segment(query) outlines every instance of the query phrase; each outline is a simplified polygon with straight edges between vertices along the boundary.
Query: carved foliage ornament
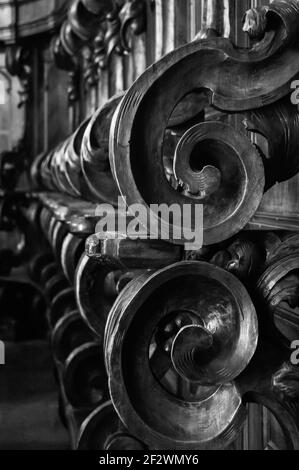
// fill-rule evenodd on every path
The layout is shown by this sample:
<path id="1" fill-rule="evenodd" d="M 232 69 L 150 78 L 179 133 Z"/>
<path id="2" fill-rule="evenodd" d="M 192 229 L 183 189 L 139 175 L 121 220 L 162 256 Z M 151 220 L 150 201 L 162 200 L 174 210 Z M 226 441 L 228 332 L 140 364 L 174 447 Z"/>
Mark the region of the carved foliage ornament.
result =
<path id="1" fill-rule="evenodd" d="M 142 34 L 146 29 L 146 4 L 144 0 L 121 0 L 114 2 L 114 7 L 112 11 L 108 13 L 105 23 L 99 32 L 95 40 L 95 56 L 100 68 L 104 68 L 109 64 L 109 59 L 114 52 L 120 55 L 131 52 L 132 44 L 132 36 Z"/>
<path id="2" fill-rule="evenodd" d="M 96 83 L 97 71 L 107 66 L 112 53 L 121 54 L 131 52 L 132 34 L 141 34 L 146 28 L 146 7 L 145 0 L 105 0 L 98 2 L 91 0 L 75 0 L 71 5 L 68 16 L 60 30 L 59 36 L 54 43 L 53 51 L 57 66 L 69 71 L 74 76 L 83 54 L 83 61 L 84 80 L 88 86 L 92 86 Z M 70 86 L 70 102 L 78 96 Z"/>
<path id="3" fill-rule="evenodd" d="M 210 261 L 210 262 L 231 272 L 241 279 L 246 280 L 255 275 L 263 259 L 262 253 L 257 244 L 243 237 L 239 237 L 229 247 L 224 250 L 217 252 Z"/>
<path id="4" fill-rule="evenodd" d="M 23 140 L 11 151 L 5 151 L 0 153 L 0 188 L 8 192 L 13 191 L 17 185 L 22 172 L 24 169 L 27 156 L 26 148 Z"/>
<path id="5" fill-rule="evenodd" d="M 282 399 L 289 398 L 287 399 L 299 401 L 299 367 L 287 362 L 282 365 L 282 367 L 272 376 L 272 386 L 275 393 L 279 395 Z"/>
<path id="6" fill-rule="evenodd" d="M 186 204 L 186 197 L 192 205 L 200 204 L 204 206 L 204 244 L 209 245 L 225 240 L 241 230 L 255 213 L 261 201 L 264 191 L 278 181 L 283 181 L 298 173 L 297 155 L 299 150 L 298 133 L 299 120 L 297 108 L 290 103 L 291 83 L 299 74 L 298 34 L 299 30 L 299 0 L 292 0 L 288 2 L 273 1 L 263 12 L 255 11 L 246 14 L 244 28 L 251 31 L 251 35 L 262 39 L 245 51 L 233 45 L 229 39 L 213 37 L 188 44 L 172 52 L 150 67 L 132 86 L 117 109 L 112 125 L 110 152 L 111 166 L 121 192 L 129 205 L 142 201 L 150 212 L 151 203 Z M 225 113 L 243 114 L 246 126 L 237 130 L 224 122 L 202 122 L 188 129 L 181 138 L 172 156 L 174 176 L 178 182 L 177 187 L 167 182 L 163 158 L 163 141 L 174 107 L 190 93 L 203 93 L 207 98 L 207 104 L 203 103 L 202 109 L 209 105 Z M 268 142 L 269 154 L 264 155 L 263 151 L 248 138 L 247 130 L 263 135 Z M 246 169 L 244 173 L 239 169 L 245 165 Z M 286 155 L 282 162 L 281 155 Z M 273 114 L 276 118 L 273 124 Z"/>
<path id="7" fill-rule="evenodd" d="M 121 25 L 120 32 L 120 42 L 124 51 L 130 52 L 131 48 L 131 33 L 138 35 L 144 32 L 146 28 L 146 14 L 145 10 L 146 6 L 144 1 L 136 0 L 127 0 L 124 5 L 120 11 L 119 16 Z"/>
<path id="8" fill-rule="evenodd" d="M 31 56 L 29 50 L 19 45 L 13 45 L 6 48 L 5 61 L 6 68 L 9 73 L 13 76 L 17 76 L 20 81 L 23 89 L 19 92 L 20 96 L 20 100 L 19 107 L 20 107 L 27 103 L 30 97 L 31 77 L 32 70 L 31 65 Z"/>

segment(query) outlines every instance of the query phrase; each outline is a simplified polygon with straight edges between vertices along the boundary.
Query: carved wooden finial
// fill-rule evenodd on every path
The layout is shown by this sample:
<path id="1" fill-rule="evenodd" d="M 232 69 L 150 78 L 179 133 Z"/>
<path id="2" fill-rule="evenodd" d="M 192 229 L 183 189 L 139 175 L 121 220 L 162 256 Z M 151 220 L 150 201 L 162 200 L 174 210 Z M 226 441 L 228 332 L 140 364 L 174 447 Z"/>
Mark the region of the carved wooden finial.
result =
<path id="1" fill-rule="evenodd" d="M 230 272 L 231 272 L 239 278 L 245 280 L 252 276 L 257 272 L 258 268 L 262 261 L 262 255 L 257 244 L 242 236 L 239 237 L 224 250 L 218 252 L 211 258 L 210 262 Z"/>
<path id="2" fill-rule="evenodd" d="M 272 387 L 275 393 L 279 394 L 283 398 L 288 398 L 292 400 L 299 400 L 299 367 L 295 366 L 288 362 L 285 362 L 282 366 L 272 377 Z"/>
<path id="3" fill-rule="evenodd" d="M 244 16 L 243 21 L 243 31 L 247 33 L 251 39 L 256 40 L 262 39 L 265 33 L 267 25 L 267 17 L 268 7 L 256 7 L 258 8 L 253 8 L 247 11 Z"/>

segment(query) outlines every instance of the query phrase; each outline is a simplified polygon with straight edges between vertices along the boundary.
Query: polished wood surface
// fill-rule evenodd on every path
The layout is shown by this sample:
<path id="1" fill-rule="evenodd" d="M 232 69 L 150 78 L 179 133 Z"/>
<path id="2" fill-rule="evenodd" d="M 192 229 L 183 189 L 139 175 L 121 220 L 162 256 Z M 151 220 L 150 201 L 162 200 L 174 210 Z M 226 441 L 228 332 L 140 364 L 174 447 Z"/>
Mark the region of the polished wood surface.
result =
<path id="1" fill-rule="evenodd" d="M 59 392 L 59 409 L 62 420 L 69 430 L 72 448 L 105 450 L 124 449 L 299 449 L 298 367 L 292 354 L 299 330 L 298 313 L 299 298 L 298 179 L 298 108 L 291 102 L 292 82 L 298 78 L 299 1 L 213 0 L 125 0 L 19 1 L 15 25 L 11 2 L 0 2 L 0 78 L 5 90 L 5 103 L 0 106 L 1 119 L 0 194 L 0 241 L 0 307 L 10 312 L 23 303 L 33 317 L 13 316 L 19 334 L 42 334 L 38 328 L 47 328 L 51 343 Z M 132 214 L 121 228 L 125 207 L 114 209 L 121 198 L 132 204 L 141 202 L 149 214 L 151 204 L 188 204 L 197 209 L 203 205 L 204 245 L 189 251 L 184 238 L 150 239 L 148 232 L 142 240 L 133 240 L 125 231 L 131 226 Z M 107 217 L 119 217 L 112 231 L 104 232 L 101 204 L 105 204 Z M 11 296 L 12 289 L 18 290 L 20 297 Z"/>

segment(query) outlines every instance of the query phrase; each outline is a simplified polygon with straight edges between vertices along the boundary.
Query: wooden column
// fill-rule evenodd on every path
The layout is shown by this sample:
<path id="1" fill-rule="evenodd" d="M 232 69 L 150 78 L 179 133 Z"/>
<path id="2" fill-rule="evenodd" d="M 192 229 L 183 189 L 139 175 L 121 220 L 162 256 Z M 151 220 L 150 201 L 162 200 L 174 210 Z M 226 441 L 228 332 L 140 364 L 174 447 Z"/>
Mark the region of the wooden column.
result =
<path id="1" fill-rule="evenodd" d="M 235 0 L 202 0 L 202 12 L 201 29 L 199 33 L 196 37 L 197 39 L 201 39 L 212 36 L 230 37 L 231 30 L 230 15 L 234 8 L 235 4 Z"/>

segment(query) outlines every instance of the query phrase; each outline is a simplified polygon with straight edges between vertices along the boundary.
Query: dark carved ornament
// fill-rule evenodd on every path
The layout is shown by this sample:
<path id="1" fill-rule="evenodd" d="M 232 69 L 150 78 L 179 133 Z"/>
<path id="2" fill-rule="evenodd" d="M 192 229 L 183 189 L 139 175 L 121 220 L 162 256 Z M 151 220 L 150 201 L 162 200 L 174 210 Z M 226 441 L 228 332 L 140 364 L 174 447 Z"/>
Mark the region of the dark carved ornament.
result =
<path id="1" fill-rule="evenodd" d="M 259 7 L 248 10 L 244 16 L 243 23 L 243 31 L 247 33 L 252 40 L 261 40 L 264 35 L 266 31 L 267 23 L 267 18 L 266 16 L 268 11 L 268 7 L 264 6 L 265 7 Z"/>
<path id="2" fill-rule="evenodd" d="M 272 377 L 272 385 L 274 392 L 278 394 L 282 399 L 286 399 L 298 401 L 299 399 L 299 367 L 286 362 L 281 367 Z"/>
<path id="3" fill-rule="evenodd" d="M 244 281 L 253 277 L 258 270 L 263 260 L 262 251 L 258 245 L 250 240 L 249 240 L 244 237 L 238 237 L 234 242 L 225 249 L 219 251 L 211 258 L 210 262 L 236 275 L 236 276 Z"/>
<path id="4" fill-rule="evenodd" d="M 57 67 L 68 72 L 69 76 L 68 95 L 69 105 L 77 101 L 79 97 L 79 64 L 77 58 L 73 55 L 68 54 L 68 53 L 64 47 L 60 37 L 55 37 L 52 42 L 52 51 L 54 56 L 55 62 Z"/>
<path id="5" fill-rule="evenodd" d="M 31 82 L 32 76 L 31 57 L 30 50 L 25 48 L 20 45 L 16 44 L 17 45 L 7 46 L 5 54 L 5 62 L 6 68 L 10 75 L 18 77 L 20 81 L 22 89 L 19 93 L 20 95 L 20 100 L 19 107 L 23 106 L 23 105 L 28 103 L 30 96 Z"/>
<path id="6" fill-rule="evenodd" d="M 83 70 L 83 80 L 87 86 L 93 86 L 97 81 L 101 69 L 106 68 L 112 53 L 122 54 L 131 52 L 132 35 L 138 35 L 145 31 L 146 23 L 146 6 L 144 0 L 104 0 L 96 2 L 92 0 L 74 0 L 70 7 L 67 18 L 62 25 L 58 36 L 54 42 L 53 51 L 57 66 L 69 71 L 74 79 L 75 73 L 81 63 Z M 72 85 L 69 91 L 73 101 L 76 94 Z"/>
<path id="7" fill-rule="evenodd" d="M 88 46 L 85 46 L 82 51 L 82 62 L 83 76 L 83 80 L 85 87 L 85 89 L 89 89 L 91 87 L 95 86 L 97 83 L 97 65 L 94 60 L 94 57 L 93 48 Z"/>
<path id="8" fill-rule="evenodd" d="M 109 13 L 106 18 L 106 33 L 104 37 L 104 59 L 101 63 L 101 67 L 103 68 L 108 64 L 110 55 L 114 52 L 120 55 L 131 52 L 132 42 L 132 35 L 138 35 L 144 32 L 146 28 L 146 6 L 144 0 L 127 0 L 123 2 L 115 2 L 116 4 L 113 11 Z"/>
<path id="9" fill-rule="evenodd" d="M 26 162 L 28 155 L 26 151 L 26 146 L 24 140 L 21 140 L 12 150 L 8 151 L 4 151 L 0 153 L 0 188 L 8 193 L 14 191 L 17 186 L 20 177 L 26 166 Z"/>

